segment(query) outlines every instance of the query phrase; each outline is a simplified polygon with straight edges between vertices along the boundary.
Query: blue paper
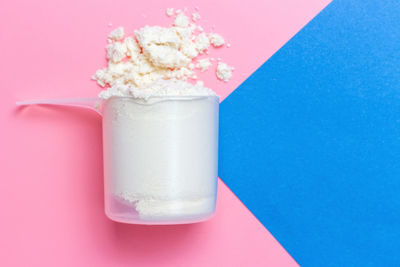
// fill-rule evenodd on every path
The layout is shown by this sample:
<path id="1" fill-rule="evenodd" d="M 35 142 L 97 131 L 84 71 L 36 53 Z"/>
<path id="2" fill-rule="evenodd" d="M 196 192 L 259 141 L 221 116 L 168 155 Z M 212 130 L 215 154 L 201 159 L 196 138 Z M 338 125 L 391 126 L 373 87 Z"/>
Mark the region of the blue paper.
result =
<path id="1" fill-rule="evenodd" d="M 220 177 L 298 262 L 301 266 L 400 266 L 400 1 L 334 1 L 247 80 L 220 105 Z"/>

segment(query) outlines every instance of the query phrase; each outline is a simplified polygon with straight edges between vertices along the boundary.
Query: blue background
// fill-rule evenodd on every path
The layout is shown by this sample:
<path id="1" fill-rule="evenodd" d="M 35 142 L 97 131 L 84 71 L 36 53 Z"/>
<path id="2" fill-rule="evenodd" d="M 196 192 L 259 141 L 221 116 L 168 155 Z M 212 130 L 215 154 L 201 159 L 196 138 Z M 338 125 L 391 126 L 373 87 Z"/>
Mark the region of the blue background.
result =
<path id="1" fill-rule="evenodd" d="M 400 1 L 334 1 L 248 79 L 220 105 L 220 177 L 302 266 L 400 266 L 400 33 Z"/>

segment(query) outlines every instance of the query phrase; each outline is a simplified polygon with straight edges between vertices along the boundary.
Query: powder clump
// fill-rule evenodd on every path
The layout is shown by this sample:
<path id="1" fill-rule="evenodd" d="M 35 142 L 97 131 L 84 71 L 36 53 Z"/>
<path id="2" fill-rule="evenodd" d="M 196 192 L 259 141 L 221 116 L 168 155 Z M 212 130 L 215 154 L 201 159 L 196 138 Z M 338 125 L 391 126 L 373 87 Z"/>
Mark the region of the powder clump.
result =
<path id="1" fill-rule="evenodd" d="M 194 94 L 195 89 L 202 93 L 209 94 L 209 89 L 204 90 L 202 86 L 196 86 L 189 83 L 188 79 L 197 79 L 195 68 L 203 72 L 209 69 L 212 64 L 208 58 L 201 58 L 202 54 L 207 54 L 211 44 L 215 47 L 220 47 L 226 42 L 221 35 L 214 33 L 204 33 L 202 27 L 190 22 L 184 11 L 178 9 L 172 26 L 167 27 L 157 26 L 146 26 L 134 31 L 135 35 L 125 36 L 124 27 L 119 27 L 109 33 L 108 40 L 109 44 L 106 46 L 108 66 L 97 71 L 92 77 L 104 90 L 98 96 L 104 99 L 114 96 L 126 96 L 147 98 L 152 94 L 162 95 L 161 91 L 166 90 L 165 94 L 170 94 L 172 85 L 179 86 L 179 96 L 185 93 Z M 226 65 L 217 64 L 217 77 L 224 81 L 228 81 L 232 75 L 232 68 Z M 167 16 L 174 16 L 174 8 L 168 8 L 166 12 Z M 195 12 L 191 18 L 195 21 L 201 17 Z M 151 86 L 155 86 L 159 89 L 150 90 Z M 160 86 L 163 82 L 166 86 Z M 184 87 L 188 90 L 180 90 Z"/>
<path id="2" fill-rule="evenodd" d="M 217 68 L 217 70 L 216 74 L 219 79 L 224 81 L 226 82 L 230 80 L 232 76 L 232 72 L 233 68 L 225 63 L 219 62 Z"/>
<path id="3" fill-rule="evenodd" d="M 214 47 L 218 47 L 222 46 L 225 42 L 224 38 L 220 35 L 216 33 L 210 33 L 209 36 L 208 36 L 211 43 Z"/>

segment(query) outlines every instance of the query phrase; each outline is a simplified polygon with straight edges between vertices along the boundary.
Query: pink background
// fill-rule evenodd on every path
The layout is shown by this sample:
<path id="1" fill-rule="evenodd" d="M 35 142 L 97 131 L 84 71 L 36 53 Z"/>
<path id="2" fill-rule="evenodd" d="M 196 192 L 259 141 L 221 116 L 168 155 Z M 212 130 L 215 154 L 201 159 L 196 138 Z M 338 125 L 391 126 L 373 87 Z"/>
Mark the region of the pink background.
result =
<path id="1" fill-rule="evenodd" d="M 191 14 L 195 6 L 200 6 L 201 24 L 208 32 L 214 24 L 215 31 L 222 34 L 232 47 L 212 50 L 211 56 L 219 57 L 236 68 L 232 82 L 226 83 L 215 80 L 214 68 L 199 77 L 224 97 L 231 92 L 321 10 L 330 1 L 322 0 L 245 1 L 173 1 L 168 2 L 152 0 L 140 1 L 95 1 L 14 0 L 0 2 L 0 34 L 2 53 L 0 83 L 2 94 L 0 99 L 1 151 L 0 207 L 3 215 L 0 221 L 0 261 L 2 266 L 230 266 L 297 266 L 295 262 L 269 233 L 220 180 L 217 213 L 212 220 L 198 224 L 175 226 L 139 226 L 114 223 L 104 216 L 103 205 L 101 119 L 97 114 L 78 109 L 37 106 L 21 109 L 14 107 L 17 100 L 54 97 L 96 96 L 100 88 L 89 78 L 95 71 L 105 65 L 105 53 L 106 37 L 111 29 L 107 25 L 112 21 L 113 27 L 122 26 L 129 32 L 146 24 L 168 25 L 172 20 L 165 16 L 165 7 L 188 7 Z"/>

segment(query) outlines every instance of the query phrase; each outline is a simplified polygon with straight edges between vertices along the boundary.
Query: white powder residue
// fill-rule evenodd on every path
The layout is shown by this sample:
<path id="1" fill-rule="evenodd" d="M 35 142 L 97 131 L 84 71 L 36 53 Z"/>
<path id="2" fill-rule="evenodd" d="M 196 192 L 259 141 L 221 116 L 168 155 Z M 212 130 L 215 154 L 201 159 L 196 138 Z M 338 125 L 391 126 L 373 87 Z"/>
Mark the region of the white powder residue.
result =
<path id="1" fill-rule="evenodd" d="M 121 40 L 124 36 L 124 28 L 122 27 L 120 27 L 114 30 L 109 34 L 108 38 L 112 40 L 117 41 Z"/>
<path id="2" fill-rule="evenodd" d="M 201 70 L 201 72 L 203 72 L 207 70 L 211 65 L 211 63 L 209 59 L 207 58 L 199 60 L 198 59 L 198 63 L 196 65 L 197 68 Z"/>
<path id="3" fill-rule="evenodd" d="M 174 8 L 167 8 L 166 11 L 167 16 L 171 17 L 172 15 L 173 17 L 174 12 Z"/>
<path id="4" fill-rule="evenodd" d="M 182 199 L 170 200 L 162 198 L 156 199 L 152 196 L 143 196 L 143 194 L 135 195 L 137 194 L 131 194 L 127 192 L 120 192 L 118 196 L 129 203 L 134 205 L 136 210 L 139 214 L 140 219 L 152 221 L 157 220 L 165 220 L 171 217 L 178 216 L 182 218 L 182 219 L 194 217 L 198 217 L 199 214 L 212 213 L 215 201 L 213 197 L 199 197 L 191 199 Z"/>
<path id="5" fill-rule="evenodd" d="M 185 15 L 183 14 L 185 13 L 179 13 L 176 18 L 174 22 L 174 25 L 178 27 L 188 27 L 189 23 L 189 18 Z"/>
<path id="6" fill-rule="evenodd" d="M 193 13 L 192 16 L 192 20 L 195 22 L 201 18 L 200 14 L 198 13 Z"/>
<path id="7" fill-rule="evenodd" d="M 232 72 L 233 68 L 225 63 L 219 62 L 217 68 L 216 74 L 219 79 L 224 81 L 226 82 L 230 80 L 232 76 Z"/>
<path id="8" fill-rule="evenodd" d="M 208 37 L 209 37 L 211 43 L 214 47 L 218 47 L 222 46 L 225 43 L 224 38 L 220 35 L 216 33 L 210 33 Z"/>
<path id="9" fill-rule="evenodd" d="M 197 37 L 195 41 L 195 44 L 196 48 L 200 53 L 209 48 L 210 44 L 210 42 L 206 34 L 204 33 L 200 33 Z"/>

